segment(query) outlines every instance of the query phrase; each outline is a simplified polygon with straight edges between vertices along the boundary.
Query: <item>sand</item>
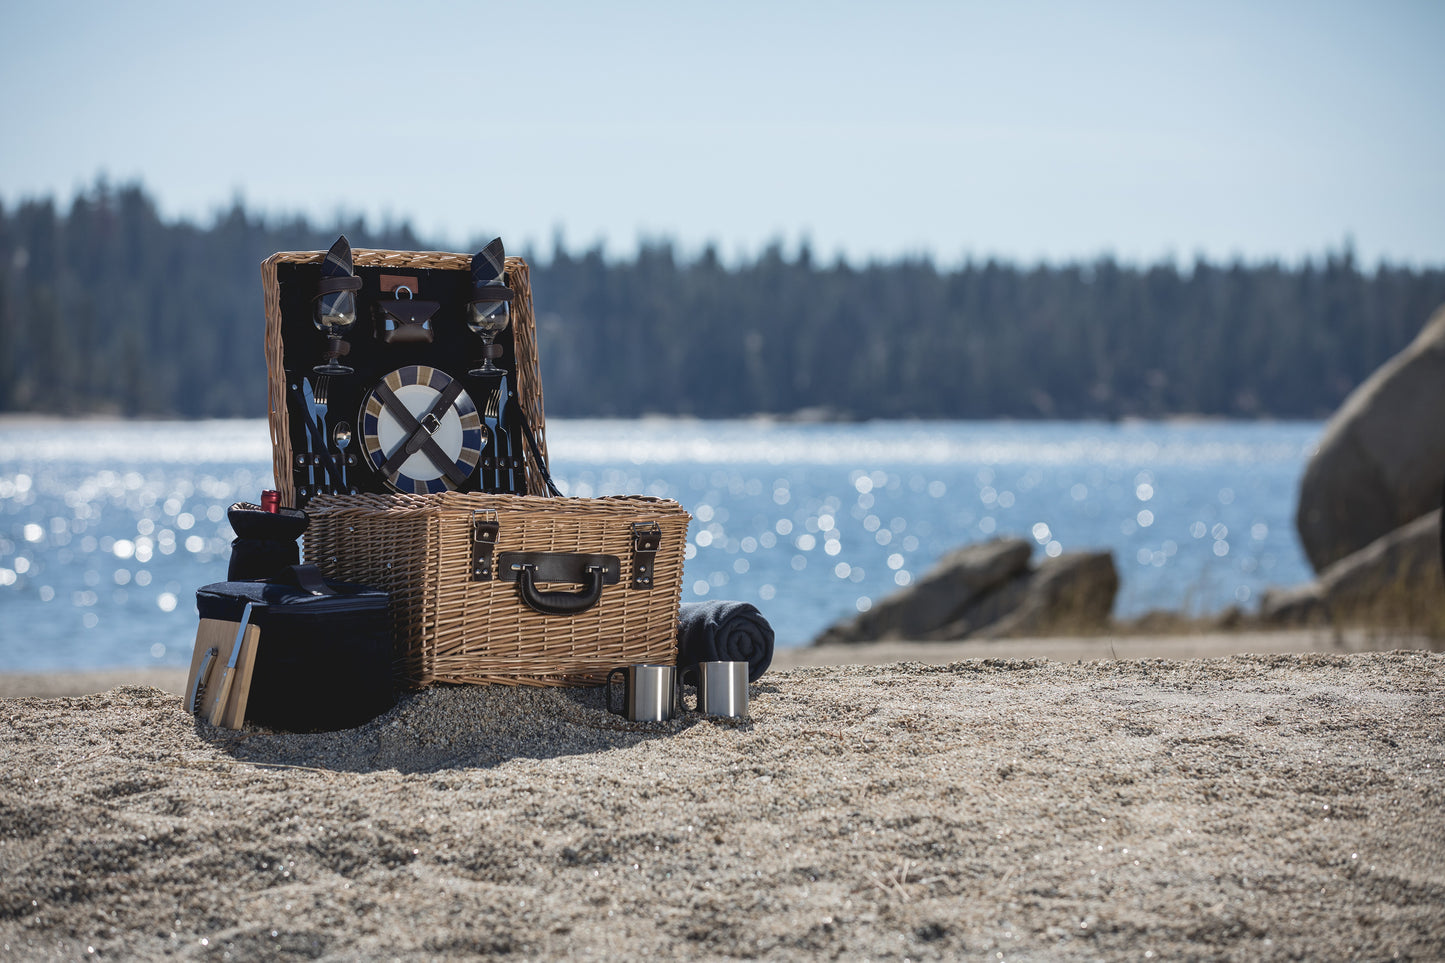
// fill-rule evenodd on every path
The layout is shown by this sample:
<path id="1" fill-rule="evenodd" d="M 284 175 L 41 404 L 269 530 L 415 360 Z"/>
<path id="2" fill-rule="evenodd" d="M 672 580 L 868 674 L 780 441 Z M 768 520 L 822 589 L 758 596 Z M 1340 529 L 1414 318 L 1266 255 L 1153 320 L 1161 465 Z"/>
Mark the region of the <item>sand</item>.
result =
<path id="1" fill-rule="evenodd" d="M 391 712 L 356 730 L 314 735 L 216 730 L 187 716 L 174 692 L 129 685 L 86 696 L 0 700 L 0 956 L 13 957 L 428 959 L 477 955 L 817 959 L 1366 959 L 1445 958 L 1445 655 L 1400 653 L 1276 654 L 1181 660 L 981 659 L 779 669 L 753 686 L 749 722 L 686 715 L 665 724 L 629 724 L 605 712 L 599 691 L 440 687 L 408 696 Z"/>

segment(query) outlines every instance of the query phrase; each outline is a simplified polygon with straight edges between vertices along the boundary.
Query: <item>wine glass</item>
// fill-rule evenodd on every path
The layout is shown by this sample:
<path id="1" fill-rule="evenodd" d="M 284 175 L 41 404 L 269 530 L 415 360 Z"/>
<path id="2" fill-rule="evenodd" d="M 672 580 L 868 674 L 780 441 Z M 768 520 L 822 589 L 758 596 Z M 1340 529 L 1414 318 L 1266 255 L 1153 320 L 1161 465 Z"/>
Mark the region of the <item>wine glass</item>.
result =
<path id="1" fill-rule="evenodd" d="M 357 315 L 355 292 L 351 290 L 342 290 L 324 294 L 318 299 L 314 322 L 317 329 L 327 336 L 329 341 L 323 364 L 314 367 L 313 372 L 323 375 L 350 375 L 354 369 L 338 363 L 341 352 L 342 338 L 355 323 Z"/>
<path id="2" fill-rule="evenodd" d="M 498 377 L 506 374 L 506 370 L 494 364 L 494 358 L 501 356 L 501 349 L 493 344 L 494 340 L 509 324 L 509 302 L 505 300 L 489 300 L 479 297 L 468 304 L 467 326 L 482 339 L 484 346 L 482 365 L 469 371 L 469 375 L 476 377 Z"/>

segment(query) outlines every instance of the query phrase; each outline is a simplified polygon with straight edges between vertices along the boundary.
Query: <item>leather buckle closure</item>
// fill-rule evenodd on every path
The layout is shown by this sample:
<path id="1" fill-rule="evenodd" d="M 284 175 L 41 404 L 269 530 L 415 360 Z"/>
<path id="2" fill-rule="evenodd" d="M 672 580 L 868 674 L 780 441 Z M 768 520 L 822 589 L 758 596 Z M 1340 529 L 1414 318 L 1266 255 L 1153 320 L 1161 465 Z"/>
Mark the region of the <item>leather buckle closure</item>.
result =
<path id="1" fill-rule="evenodd" d="M 652 589 L 656 553 L 660 547 L 662 538 L 661 527 L 656 521 L 632 523 L 633 555 L 632 578 L 629 586 L 634 589 Z"/>
<path id="2" fill-rule="evenodd" d="M 426 430 L 428 434 L 434 435 L 441 428 L 441 420 L 433 412 L 428 412 L 420 422 L 421 426 Z"/>
<path id="3" fill-rule="evenodd" d="M 497 577 L 503 581 L 518 581 L 526 571 L 535 582 L 580 584 L 590 580 L 594 571 L 600 574 L 604 584 L 618 584 L 621 580 L 621 559 L 616 555 L 557 552 L 505 552 L 499 556 Z"/>
<path id="4" fill-rule="evenodd" d="M 495 510 L 477 510 L 472 513 L 472 580 L 484 582 L 493 580 L 493 563 L 496 543 L 499 533 L 499 524 Z"/>

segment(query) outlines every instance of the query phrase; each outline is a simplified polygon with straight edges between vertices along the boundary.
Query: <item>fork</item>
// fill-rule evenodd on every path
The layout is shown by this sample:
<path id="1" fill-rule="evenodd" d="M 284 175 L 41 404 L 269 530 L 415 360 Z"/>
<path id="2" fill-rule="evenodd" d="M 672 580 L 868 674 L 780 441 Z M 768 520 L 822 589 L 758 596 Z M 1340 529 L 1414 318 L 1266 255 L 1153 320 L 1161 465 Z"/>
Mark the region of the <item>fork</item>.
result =
<path id="1" fill-rule="evenodd" d="M 328 466 L 330 461 L 328 435 L 326 425 L 326 417 L 329 401 L 329 389 L 330 375 L 318 375 L 313 386 L 313 405 L 316 416 L 316 423 L 322 439 L 321 451 L 316 456 L 320 462 L 322 483 L 328 482 L 329 478 Z"/>
<path id="2" fill-rule="evenodd" d="M 499 443 L 502 439 L 499 412 L 501 386 L 499 382 L 489 395 L 484 407 L 484 423 L 490 421 L 495 425 L 487 446 L 492 452 L 492 457 L 483 460 L 484 471 L 492 474 L 491 484 L 485 474 L 482 479 L 482 487 L 484 491 L 497 491 L 500 487 L 501 448 Z M 488 468 L 489 463 L 495 463 L 497 469 Z"/>

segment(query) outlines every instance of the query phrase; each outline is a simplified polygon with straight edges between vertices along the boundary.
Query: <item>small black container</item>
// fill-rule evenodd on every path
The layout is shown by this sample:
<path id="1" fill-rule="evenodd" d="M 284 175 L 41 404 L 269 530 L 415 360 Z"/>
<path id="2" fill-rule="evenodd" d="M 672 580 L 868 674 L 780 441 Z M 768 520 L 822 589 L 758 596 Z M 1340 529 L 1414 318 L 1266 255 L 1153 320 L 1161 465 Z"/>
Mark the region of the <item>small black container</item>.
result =
<path id="1" fill-rule="evenodd" d="M 239 623 L 246 603 L 254 603 L 251 621 L 260 631 L 246 710 L 246 720 L 277 729 L 293 731 L 331 731 L 359 726 L 395 705 L 397 688 L 393 675 L 393 646 L 387 593 L 364 585 L 323 580 L 312 566 L 298 566 L 288 570 L 288 577 L 264 581 L 228 581 L 204 586 L 196 592 L 199 617 Z"/>

